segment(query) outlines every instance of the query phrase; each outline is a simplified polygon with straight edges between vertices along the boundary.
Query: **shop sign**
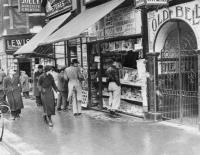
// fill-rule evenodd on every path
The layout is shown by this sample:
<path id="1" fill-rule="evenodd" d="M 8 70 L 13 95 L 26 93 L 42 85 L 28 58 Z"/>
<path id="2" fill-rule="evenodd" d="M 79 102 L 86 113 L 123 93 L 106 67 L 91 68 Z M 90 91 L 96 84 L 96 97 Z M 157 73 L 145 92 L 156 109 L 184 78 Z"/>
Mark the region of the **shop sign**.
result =
<path id="1" fill-rule="evenodd" d="M 168 4 L 168 0 L 136 0 L 135 3 L 136 8 L 141 6 L 150 5 L 167 5 Z"/>
<path id="2" fill-rule="evenodd" d="M 96 1 L 98 0 L 84 0 L 84 3 L 85 5 L 92 2 Z"/>
<path id="3" fill-rule="evenodd" d="M 19 12 L 28 13 L 34 13 L 41 12 L 41 0 L 18 0 Z"/>
<path id="4" fill-rule="evenodd" d="M 50 16 L 64 12 L 69 11 L 72 9 L 72 0 L 47 0 L 46 9 L 47 16 Z"/>
<path id="5" fill-rule="evenodd" d="M 175 73 L 179 73 L 179 62 L 177 61 L 163 61 L 165 62 L 159 63 L 159 65 L 161 68 L 161 73 L 164 74 Z M 185 73 L 197 70 L 197 68 L 195 68 L 196 64 L 195 66 L 195 61 L 191 62 L 187 61 L 183 62 L 181 64 L 181 73 Z"/>
<path id="6" fill-rule="evenodd" d="M 168 9 L 164 9 L 160 11 L 154 17 L 151 21 L 151 26 L 153 31 L 155 31 L 166 21 L 173 18 L 178 18 L 183 19 L 183 20 L 188 22 L 192 25 L 198 25 L 200 22 L 200 4 L 197 4 L 193 6 L 183 6 L 179 5 Z"/>
<path id="7" fill-rule="evenodd" d="M 137 34 L 141 34 L 141 11 L 139 10 L 134 9 L 131 5 L 130 7 L 126 7 L 115 10 L 110 13 L 103 18 L 99 21 L 92 27 L 89 29 L 88 30 L 88 35 L 91 37 L 97 37 L 97 39 L 110 38 L 120 36 L 124 36 Z"/>
<path id="8" fill-rule="evenodd" d="M 148 18 L 149 38 L 150 50 L 153 49 L 153 43 L 157 33 L 161 26 L 166 22 L 172 19 L 177 19 L 187 22 L 197 35 L 199 35 L 199 31 L 200 17 L 200 2 L 198 1 L 193 1 L 195 2 L 191 2 L 185 3 L 167 8 L 162 9 L 155 11 L 149 12 L 148 14 Z"/>
<path id="9" fill-rule="evenodd" d="M 6 51 L 15 51 L 27 43 L 31 38 L 31 36 L 25 36 L 27 37 L 22 37 L 8 38 L 5 40 L 6 46 Z"/>

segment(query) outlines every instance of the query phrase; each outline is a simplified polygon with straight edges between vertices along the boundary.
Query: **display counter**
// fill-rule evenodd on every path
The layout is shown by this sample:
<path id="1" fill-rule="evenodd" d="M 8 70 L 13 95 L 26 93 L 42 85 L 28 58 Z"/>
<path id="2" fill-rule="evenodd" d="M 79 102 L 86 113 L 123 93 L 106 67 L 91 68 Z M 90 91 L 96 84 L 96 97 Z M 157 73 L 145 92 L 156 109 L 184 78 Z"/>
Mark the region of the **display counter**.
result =
<path id="1" fill-rule="evenodd" d="M 142 68 L 140 68 L 137 70 L 128 68 L 129 71 L 127 71 L 127 68 L 124 68 L 123 67 L 122 72 L 126 72 L 120 80 L 121 86 L 121 102 L 120 106 L 118 110 L 122 112 L 127 113 L 138 116 L 143 117 L 144 113 L 147 109 L 147 92 L 146 75 L 145 71 L 141 71 L 139 70 Z M 109 108 L 109 104 L 108 102 L 109 96 L 109 92 L 107 87 L 104 87 L 102 95 L 103 97 L 103 105 L 105 108 Z M 139 77 L 138 71 L 140 71 L 140 73 L 143 72 L 143 75 Z M 144 64 L 144 60 L 139 60 L 137 61 L 142 61 Z M 133 79 L 134 77 L 134 81 Z"/>

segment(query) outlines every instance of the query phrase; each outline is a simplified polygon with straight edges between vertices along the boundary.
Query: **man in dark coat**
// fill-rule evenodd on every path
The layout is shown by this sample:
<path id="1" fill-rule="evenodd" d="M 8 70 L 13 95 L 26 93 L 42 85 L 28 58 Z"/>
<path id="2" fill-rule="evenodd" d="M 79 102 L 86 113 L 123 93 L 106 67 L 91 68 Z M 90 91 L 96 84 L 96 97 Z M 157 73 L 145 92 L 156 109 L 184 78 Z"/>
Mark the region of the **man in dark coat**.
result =
<path id="1" fill-rule="evenodd" d="M 57 92 L 58 90 L 55 83 L 53 76 L 49 73 L 48 73 L 50 70 L 51 69 L 50 66 L 45 66 L 44 71 L 45 72 L 41 75 L 40 76 L 38 82 L 39 91 L 41 92 L 41 98 L 43 106 L 44 112 L 44 118 L 47 122 L 50 127 L 54 126 L 53 125 L 51 118 L 52 115 L 55 115 L 55 99 L 53 89 Z"/>
<path id="2" fill-rule="evenodd" d="M 10 69 L 9 72 L 8 76 L 4 78 L 3 83 L 3 87 L 8 100 L 8 102 L 10 106 L 12 118 L 10 119 L 15 120 L 15 118 L 19 118 L 20 117 L 21 109 L 24 107 L 21 94 L 22 89 L 21 88 L 20 80 L 19 75 L 17 75 L 15 71 L 12 69 Z"/>
<path id="3" fill-rule="evenodd" d="M 38 84 L 37 86 L 39 77 L 43 72 L 43 66 L 41 65 L 38 66 L 38 72 L 37 70 L 34 74 L 34 78 L 33 81 L 34 85 L 33 90 L 34 88 L 34 95 L 36 98 L 36 102 L 37 106 L 42 106 L 41 95 L 40 91 L 39 93 Z"/>

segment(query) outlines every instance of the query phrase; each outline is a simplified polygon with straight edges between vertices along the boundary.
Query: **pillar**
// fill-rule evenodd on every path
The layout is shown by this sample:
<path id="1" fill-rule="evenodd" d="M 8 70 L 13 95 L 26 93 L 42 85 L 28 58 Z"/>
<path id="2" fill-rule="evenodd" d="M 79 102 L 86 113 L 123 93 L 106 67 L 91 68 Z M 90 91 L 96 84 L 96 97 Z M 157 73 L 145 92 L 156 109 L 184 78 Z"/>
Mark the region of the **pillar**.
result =
<path id="1" fill-rule="evenodd" d="M 158 59 L 159 53 L 147 53 L 147 69 L 149 73 L 149 76 L 147 80 L 147 85 L 148 107 L 148 111 L 145 115 L 145 118 L 148 119 L 152 120 L 157 121 L 162 119 L 162 117 L 160 113 L 158 113 L 157 108 L 158 104 L 156 92 L 158 83 Z"/>

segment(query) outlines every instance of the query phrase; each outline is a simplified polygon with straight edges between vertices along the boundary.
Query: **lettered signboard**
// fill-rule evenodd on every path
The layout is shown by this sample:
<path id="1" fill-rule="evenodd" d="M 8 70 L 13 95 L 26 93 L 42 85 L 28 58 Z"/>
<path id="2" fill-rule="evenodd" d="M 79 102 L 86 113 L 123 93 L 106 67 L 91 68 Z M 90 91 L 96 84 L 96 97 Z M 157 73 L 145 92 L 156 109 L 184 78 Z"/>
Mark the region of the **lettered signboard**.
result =
<path id="1" fill-rule="evenodd" d="M 146 6 L 150 5 L 148 6 L 153 5 L 167 5 L 168 4 L 168 0 L 135 0 L 135 6 L 137 7 L 144 6 L 148 5 Z"/>
<path id="2" fill-rule="evenodd" d="M 41 11 L 41 0 L 18 0 L 19 10 L 19 12 L 28 13 L 40 13 Z"/>

